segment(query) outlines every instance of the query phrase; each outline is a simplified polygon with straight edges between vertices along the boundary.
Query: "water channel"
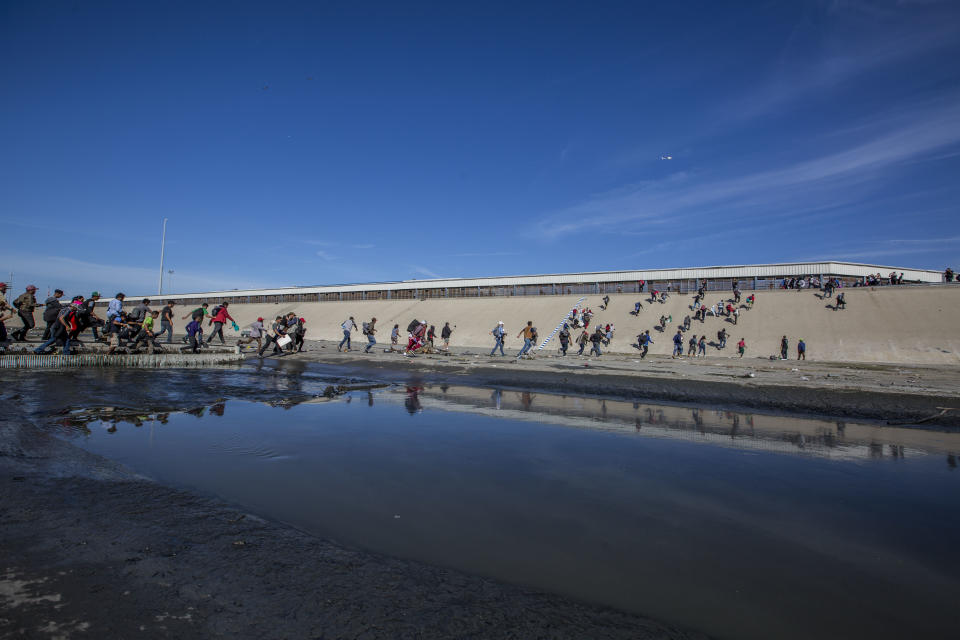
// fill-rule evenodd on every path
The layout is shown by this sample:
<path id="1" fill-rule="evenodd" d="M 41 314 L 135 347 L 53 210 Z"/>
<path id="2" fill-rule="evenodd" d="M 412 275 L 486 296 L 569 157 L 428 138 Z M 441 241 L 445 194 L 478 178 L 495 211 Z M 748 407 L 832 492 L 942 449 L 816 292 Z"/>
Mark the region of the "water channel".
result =
<path id="1" fill-rule="evenodd" d="M 57 433 L 83 448 L 118 461 L 157 481 L 217 496 L 257 513 L 347 545 L 450 567 L 622 609 L 727 638 L 848 638 L 955 637 L 959 617 L 955 605 L 960 589 L 960 475 L 954 454 L 960 453 L 960 433 L 543 394 L 535 392 L 417 384 L 355 390 L 330 399 L 317 392 L 325 381 L 285 380 L 279 371 L 255 379 L 259 387 L 312 392 L 278 406 L 236 397 L 182 411 L 147 412 L 121 421 L 107 417 L 107 391 L 90 391 L 81 405 L 101 408 L 93 417 L 79 409 L 52 422 Z M 149 388 L 183 395 L 199 372 L 150 372 Z"/>

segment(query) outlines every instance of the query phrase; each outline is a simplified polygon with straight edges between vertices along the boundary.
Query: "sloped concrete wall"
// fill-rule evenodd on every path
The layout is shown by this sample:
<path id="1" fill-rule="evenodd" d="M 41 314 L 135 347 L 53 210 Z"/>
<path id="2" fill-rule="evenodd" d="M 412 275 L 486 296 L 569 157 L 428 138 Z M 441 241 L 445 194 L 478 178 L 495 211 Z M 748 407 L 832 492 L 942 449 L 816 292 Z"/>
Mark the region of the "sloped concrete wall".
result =
<path id="1" fill-rule="evenodd" d="M 694 320 L 690 333 L 706 333 L 709 343 L 723 326 L 729 333 L 727 350 L 720 352 L 708 348 L 709 355 L 734 355 L 738 339 L 746 338 L 748 357 L 778 353 L 781 335 L 787 334 L 793 358 L 798 338 L 804 338 L 808 347 L 807 358 L 819 360 L 948 364 L 960 364 L 960 287 L 883 287 L 846 289 L 847 310 L 835 311 L 826 307 L 832 299 L 820 300 L 813 291 L 758 291 L 755 309 L 742 311 L 738 326 L 712 315 L 702 324 Z M 435 325 L 438 333 L 446 320 L 455 326 L 452 344 L 489 350 L 492 345 L 491 329 L 503 319 L 508 332 L 507 348 L 516 351 L 522 342 L 514 336 L 531 319 L 545 338 L 575 304 L 579 296 L 562 296 L 333 302 L 230 305 L 231 314 L 244 326 L 262 315 L 268 322 L 279 314 L 293 311 L 307 320 L 307 339 L 341 340 L 340 323 L 352 314 L 358 323 L 377 317 L 377 341 L 389 344 L 390 328 L 399 323 L 402 332 L 413 317 Z M 617 329 L 611 352 L 637 353 L 630 345 L 641 330 L 650 329 L 655 342 L 650 353 L 670 355 L 675 329 L 691 311 L 692 296 L 672 294 L 665 304 L 646 302 L 646 294 L 612 294 L 608 310 L 600 310 L 602 295 L 591 295 L 583 302 L 595 311 L 594 323 L 614 323 Z M 661 314 L 674 317 L 664 334 L 653 330 Z M 730 292 L 710 292 L 707 299 L 708 304 L 731 296 Z M 643 299 L 644 310 L 636 317 L 630 314 L 639 299 Z M 359 332 L 354 332 L 354 345 L 367 342 Z M 545 350 L 554 353 L 557 341 L 552 341 Z"/>

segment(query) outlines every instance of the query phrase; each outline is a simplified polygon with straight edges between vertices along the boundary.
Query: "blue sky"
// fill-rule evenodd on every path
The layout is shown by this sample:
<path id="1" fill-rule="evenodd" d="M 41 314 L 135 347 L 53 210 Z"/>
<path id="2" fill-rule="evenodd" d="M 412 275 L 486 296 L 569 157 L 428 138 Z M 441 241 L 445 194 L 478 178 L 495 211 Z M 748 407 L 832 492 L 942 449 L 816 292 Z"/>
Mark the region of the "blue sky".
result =
<path id="1" fill-rule="evenodd" d="M 881 0 L 876 2 L 704 2 L 384 3 L 8 2 L 0 3 L 0 218 L 5 232 L 0 255 L 0 280 L 14 272 L 15 285 L 155 292 L 162 218 L 169 218 L 166 261 L 176 291 L 432 278 L 834 259 L 936 269 L 960 264 L 960 6 L 955 2 Z"/>

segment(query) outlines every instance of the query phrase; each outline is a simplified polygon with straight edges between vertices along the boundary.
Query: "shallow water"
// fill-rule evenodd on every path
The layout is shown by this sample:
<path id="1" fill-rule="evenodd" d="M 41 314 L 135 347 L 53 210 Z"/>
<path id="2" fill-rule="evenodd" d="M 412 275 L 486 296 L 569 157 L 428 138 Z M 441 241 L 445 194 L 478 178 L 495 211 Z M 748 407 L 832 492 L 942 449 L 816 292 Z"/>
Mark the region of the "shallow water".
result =
<path id="1" fill-rule="evenodd" d="M 233 399 L 190 413 L 148 414 L 129 422 L 61 420 L 60 432 L 85 449 L 105 455 L 160 481 L 215 494 L 258 513 L 352 546 L 452 567 L 624 609 L 724 637 L 753 638 L 955 637 L 960 570 L 960 475 L 953 452 L 960 452 L 960 434 L 718 411 L 462 387 L 414 386 L 355 392 L 334 400 L 318 399 L 286 408 Z M 178 372 L 153 373 L 151 387 L 188 386 Z M 268 379 L 281 391 L 294 383 Z M 294 385 L 299 390 L 320 384 L 301 380 Z"/>

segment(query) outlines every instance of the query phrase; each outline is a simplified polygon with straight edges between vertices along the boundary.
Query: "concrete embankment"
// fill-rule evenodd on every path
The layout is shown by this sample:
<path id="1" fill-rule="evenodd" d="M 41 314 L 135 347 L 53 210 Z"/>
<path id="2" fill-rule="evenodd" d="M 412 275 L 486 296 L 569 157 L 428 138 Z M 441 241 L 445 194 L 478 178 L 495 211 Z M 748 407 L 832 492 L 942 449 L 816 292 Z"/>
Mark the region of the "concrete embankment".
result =
<path id="1" fill-rule="evenodd" d="M 237 347 L 230 350 L 205 351 L 198 354 L 173 353 L 163 354 L 123 354 L 87 353 L 72 355 L 53 354 L 39 355 L 31 353 L 5 354 L 0 356 L 0 368 L 30 369 L 41 368 L 106 367 L 156 368 L 167 367 L 203 367 L 241 362 L 244 358 Z"/>
<path id="2" fill-rule="evenodd" d="M 960 365 L 960 338 L 955 325 L 960 309 L 960 287 L 909 287 L 847 288 L 847 309 L 833 310 L 833 298 L 822 299 L 819 292 L 786 290 L 756 292 L 755 308 L 742 310 L 736 326 L 730 318 L 708 316 L 705 322 L 694 321 L 684 341 L 692 334 L 707 334 L 708 343 L 715 343 L 718 330 L 727 328 L 728 348 L 721 352 L 711 345 L 708 355 L 732 355 L 740 338 L 746 339 L 748 357 L 778 355 L 781 336 L 788 336 L 791 359 L 796 357 L 795 346 L 799 337 L 806 341 L 808 359 L 824 361 Z M 308 339 L 341 340 L 340 323 L 352 314 L 358 323 L 377 317 L 377 342 L 388 342 L 392 326 L 399 323 L 405 343 L 407 324 L 415 317 L 436 326 L 438 336 L 444 322 L 451 322 L 454 345 L 489 349 L 493 342 L 489 331 L 502 319 L 509 335 L 506 347 L 516 349 L 522 343 L 514 336 L 531 319 L 543 338 L 550 334 L 580 296 L 525 296 L 520 297 L 255 304 L 232 304 L 229 310 L 242 326 L 261 316 L 268 321 L 291 310 L 307 320 Z M 670 355 L 673 336 L 686 315 L 692 315 L 692 295 L 672 294 L 665 303 L 647 303 L 647 294 L 611 294 L 608 308 L 601 309 L 602 295 L 589 295 L 583 303 L 595 312 L 592 325 L 615 323 L 617 336 L 607 350 L 616 353 L 635 353 L 636 334 L 649 329 L 655 342 L 649 352 Z M 706 302 L 710 304 L 732 297 L 730 292 L 709 292 Z M 661 315 L 673 317 L 663 333 L 655 329 Z M 644 308 L 636 317 L 631 313 L 639 300 Z M 362 344 L 366 339 L 356 331 L 353 339 Z M 554 352 L 558 343 L 555 339 L 545 349 Z"/>

